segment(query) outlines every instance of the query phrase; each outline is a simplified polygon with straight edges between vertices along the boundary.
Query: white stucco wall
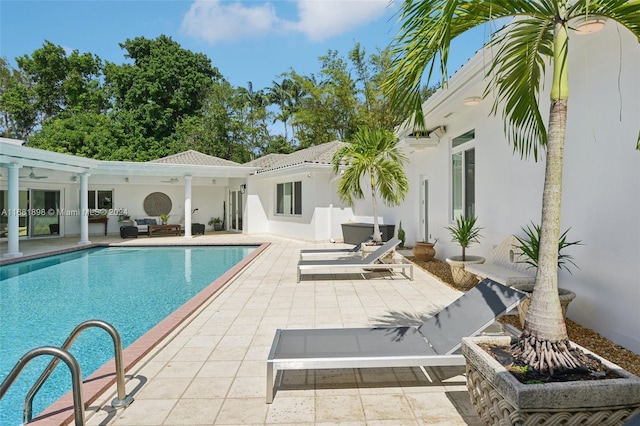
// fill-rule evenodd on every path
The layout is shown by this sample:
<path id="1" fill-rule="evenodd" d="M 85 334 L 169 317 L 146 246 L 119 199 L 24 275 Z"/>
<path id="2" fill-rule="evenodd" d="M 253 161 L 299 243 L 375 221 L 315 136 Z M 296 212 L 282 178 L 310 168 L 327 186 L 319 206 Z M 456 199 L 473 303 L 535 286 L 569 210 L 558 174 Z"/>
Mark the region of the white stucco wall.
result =
<path id="1" fill-rule="evenodd" d="M 566 141 L 562 206 L 562 230 L 570 227 L 569 240 L 582 240 L 583 245 L 568 249 L 579 268 L 572 268 L 572 274 L 560 270 L 559 284 L 578 293 L 569 308 L 568 316 L 583 325 L 592 328 L 615 342 L 640 353 L 640 223 L 640 152 L 635 150 L 640 122 L 640 48 L 636 40 L 625 33 L 619 34 L 609 23 L 605 31 L 589 37 L 572 37 L 570 72 L 570 92 Z M 541 199 L 544 175 L 544 160 L 521 159 L 506 142 L 501 118 L 489 116 L 490 101 L 486 100 L 477 107 L 457 107 L 447 119 L 442 118 L 447 111 L 434 109 L 430 126 L 446 125 L 447 132 L 437 147 L 411 153 L 412 163 L 408 169 L 412 182 L 412 189 L 406 204 L 396 210 L 397 219 L 402 220 L 409 239 L 419 235 L 419 223 L 409 224 L 419 206 L 419 193 L 415 190 L 421 175 L 428 176 L 430 188 L 429 211 L 430 233 L 440 240 L 436 246 L 438 259 L 460 253 L 444 227 L 450 225 L 451 138 L 475 128 L 476 178 L 476 213 L 483 237 L 480 243 L 471 247 L 468 252 L 490 258 L 491 249 L 510 233 L 522 234 L 521 227 L 531 222 L 540 223 Z M 546 120 L 548 112 L 548 93 L 543 91 L 543 116 Z M 477 95 L 477 87 L 469 86 L 466 95 Z M 448 90 L 456 89 L 455 77 Z"/>
<path id="2" fill-rule="evenodd" d="M 170 214 L 170 223 L 185 224 L 184 197 L 184 187 L 182 183 L 162 186 L 149 184 L 139 185 L 134 184 L 108 183 L 93 184 L 89 182 L 89 190 L 112 190 L 114 201 L 113 210 L 125 209 L 132 219 L 146 218 L 150 217 L 144 210 L 143 204 L 145 197 L 154 192 L 161 192 L 169 196 L 172 202 L 172 208 Z M 212 186 L 192 186 L 192 209 L 198 209 L 192 216 L 192 223 L 202 223 L 206 225 L 211 218 L 223 216 L 223 203 L 226 199 L 227 191 L 225 187 L 210 185 Z M 79 204 L 79 185 L 65 185 L 63 193 L 61 197 L 64 201 L 63 205 L 65 209 L 76 209 Z M 80 231 L 80 225 L 78 219 L 72 216 L 68 216 L 60 218 L 64 223 L 61 227 L 61 233 L 68 236 L 79 235 Z M 114 215 L 109 218 L 107 230 L 108 234 L 119 234 L 118 216 Z M 102 235 L 104 231 L 104 225 L 99 223 L 91 223 L 89 227 L 89 235 Z M 60 185 L 56 184 L 54 189 L 59 189 Z M 112 181 L 121 181 L 120 177 Z"/>
<path id="3" fill-rule="evenodd" d="M 328 165 L 309 165 L 304 167 L 295 167 L 271 173 L 264 173 L 250 176 L 248 182 L 248 206 L 249 224 L 245 231 L 250 234 L 265 233 L 275 234 L 308 241 L 329 241 L 342 239 L 341 223 L 349 221 L 353 218 L 353 210 L 338 198 L 335 188 L 335 176 Z M 302 181 L 302 215 L 276 215 L 276 184 L 294 181 Z"/>

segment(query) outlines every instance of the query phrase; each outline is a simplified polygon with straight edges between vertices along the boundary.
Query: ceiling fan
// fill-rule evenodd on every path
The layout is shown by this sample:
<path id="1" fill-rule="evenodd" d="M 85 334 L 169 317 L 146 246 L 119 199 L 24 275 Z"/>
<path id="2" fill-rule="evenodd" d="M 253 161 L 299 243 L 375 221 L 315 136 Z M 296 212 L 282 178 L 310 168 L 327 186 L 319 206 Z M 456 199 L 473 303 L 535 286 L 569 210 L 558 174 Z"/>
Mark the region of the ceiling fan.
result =
<path id="1" fill-rule="evenodd" d="M 49 177 L 47 176 L 39 176 L 34 173 L 33 168 L 34 167 L 30 167 L 30 169 L 31 171 L 29 175 L 25 176 L 20 176 L 20 178 L 39 179 L 45 179 Z"/>

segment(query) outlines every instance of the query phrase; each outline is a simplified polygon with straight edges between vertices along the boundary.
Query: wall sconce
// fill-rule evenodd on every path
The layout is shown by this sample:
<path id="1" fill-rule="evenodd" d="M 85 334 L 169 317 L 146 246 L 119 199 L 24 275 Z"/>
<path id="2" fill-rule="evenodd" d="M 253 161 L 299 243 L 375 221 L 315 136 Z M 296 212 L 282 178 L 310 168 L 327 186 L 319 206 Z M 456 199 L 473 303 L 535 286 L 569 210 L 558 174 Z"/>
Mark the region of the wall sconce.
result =
<path id="1" fill-rule="evenodd" d="M 129 183 L 130 181 L 129 177 L 125 177 L 124 180 L 126 183 Z"/>
<path id="2" fill-rule="evenodd" d="M 74 174 L 75 175 L 72 175 L 70 180 L 71 180 L 72 183 L 76 183 L 78 179 L 78 176 Z"/>
<path id="3" fill-rule="evenodd" d="M 595 33 L 601 31 L 605 26 L 606 18 L 601 16 L 582 16 L 575 19 L 573 23 L 573 28 L 576 35 L 587 35 Z"/>
<path id="4" fill-rule="evenodd" d="M 429 132 L 429 138 L 432 138 L 432 135 L 438 138 L 439 139 L 443 137 L 446 133 L 446 127 L 444 126 L 440 126 Z"/>
<path id="5" fill-rule="evenodd" d="M 473 106 L 477 105 L 481 102 L 482 98 L 478 96 L 474 96 L 472 97 L 468 97 L 464 99 L 463 103 L 467 106 Z"/>
<path id="6" fill-rule="evenodd" d="M 241 184 L 240 187 L 240 193 L 243 194 L 246 192 L 247 185 L 245 184 Z"/>
<path id="7" fill-rule="evenodd" d="M 215 185 L 216 183 L 216 179 L 212 179 L 212 184 Z"/>

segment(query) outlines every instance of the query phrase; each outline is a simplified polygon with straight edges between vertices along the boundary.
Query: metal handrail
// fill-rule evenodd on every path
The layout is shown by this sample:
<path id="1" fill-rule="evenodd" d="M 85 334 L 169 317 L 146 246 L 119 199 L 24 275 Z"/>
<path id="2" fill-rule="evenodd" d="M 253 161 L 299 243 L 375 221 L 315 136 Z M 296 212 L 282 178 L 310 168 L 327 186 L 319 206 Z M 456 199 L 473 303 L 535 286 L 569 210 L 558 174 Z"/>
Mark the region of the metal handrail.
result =
<path id="1" fill-rule="evenodd" d="M 51 355 L 57 360 L 63 360 L 67 365 L 71 372 L 73 394 L 74 412 L 75 424 L 81 426 L 85 426 L 84 415 L 84 408 L 82 392 L 82 376 L 80 367 L 76 359 L 66 350 L 61 348 L 50 346 L 43 346 L 32 350 L 28 352 L 19 360 L 0 386 L 0 400 L 2 398 L 26 365 L 34 358 L 41 355 Z"/>
<path id="2" fill-rule="evenodd" d="M 122 357 L 122 344 L 120 336 L 116 329 L 110 324 L 101 320 L 88 320 L 75 327 L 61 347 L 63 350 L 68 350 L 78 336 L 80 332 L 90 327 L 96 327 L 104 329 L 112 338 L 114 345 L 117 392 L 117 397 L 112 400 L 111 404 L 113 408 L 121 408 L 127 406 L 133 402 L 133 398 L 126 395 L 124 371 Z M 48 365 L 30 390 L 25 398 L 23 413 L 24 422 L 27 423 L 32 420 L 33 410 L 33 400 L 36 394 L 51 374 L 59 362 L 59 358 L 54 358 Z"/>

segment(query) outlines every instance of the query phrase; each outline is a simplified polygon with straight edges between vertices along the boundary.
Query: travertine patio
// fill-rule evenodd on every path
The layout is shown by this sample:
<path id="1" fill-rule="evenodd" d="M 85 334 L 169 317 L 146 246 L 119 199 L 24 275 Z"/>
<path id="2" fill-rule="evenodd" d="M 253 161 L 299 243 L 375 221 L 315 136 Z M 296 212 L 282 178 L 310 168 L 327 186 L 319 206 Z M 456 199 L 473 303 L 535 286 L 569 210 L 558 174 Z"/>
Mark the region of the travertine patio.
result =
<path id="1" fill-rule="evenodd" d="M 416 267 L 414 282 L 400 275 L 379 275 L 364 279 L 358 274 L 308 277 L 296 285 L 296 266 L 300 249 L 318 246 L 308 243 L 268 236 L 262 237 L 234 234 L 197 236 L 192 243 L 271 243 L 270 247 L 221 291 L 131 370 L 127 371 L 127 391 L 136 399 L 128 408 L 115 411 L 109 405 L 116 390 L 98 399 L 86 412 L 89 425 L 153 425 L 324 424 L 373 425 L 432 424 L 451 425 L 480 424 L 469 402 L 461 368 L 432 369 L 402 368 L 347 370 L 285 371 L 272 405 L 265 404 L 266 359 L 276 328 L 338 327 L 415 322 L 453 301 L 460 294 Z M 184 237 L 175 237 L 129 240 L 107 237 L 91 238 L 95 242 L 107 240 L 125 244 L 185 243 Z M 20 248 L 25 254 L 45 250 L 25 243 Z M 72 239 L 48 240 L 59 249 L 63 240 L 75 246 Z"/>

